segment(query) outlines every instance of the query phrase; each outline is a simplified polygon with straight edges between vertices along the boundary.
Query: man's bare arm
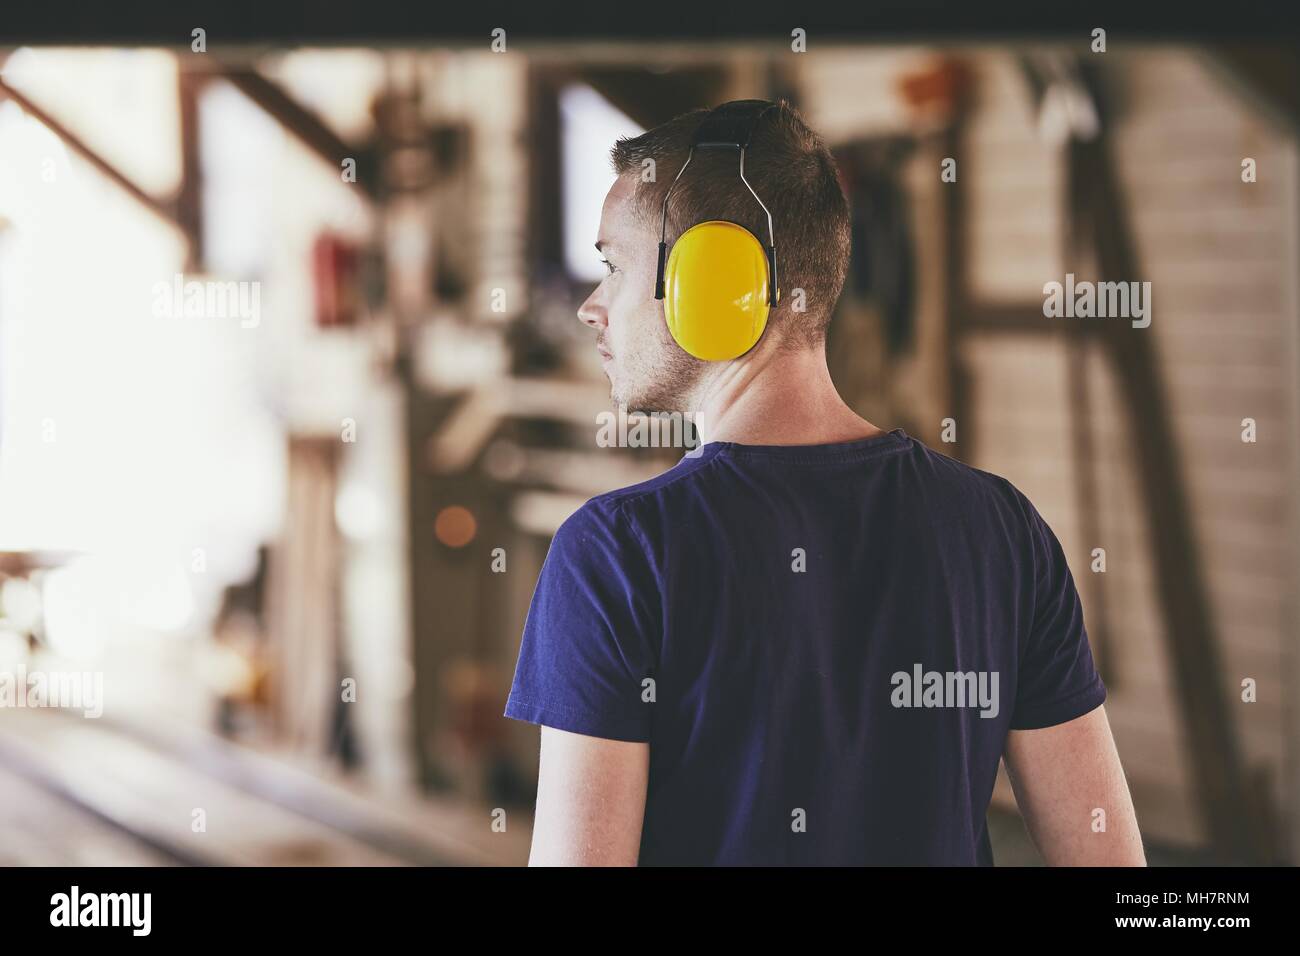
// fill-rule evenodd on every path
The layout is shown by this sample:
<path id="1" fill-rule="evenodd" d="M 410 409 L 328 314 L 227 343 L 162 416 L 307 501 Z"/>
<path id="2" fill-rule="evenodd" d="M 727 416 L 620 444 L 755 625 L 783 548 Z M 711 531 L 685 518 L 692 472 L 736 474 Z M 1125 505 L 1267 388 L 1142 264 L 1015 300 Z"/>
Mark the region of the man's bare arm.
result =
<path id="1" fill-rule="evenodd" d="M 1146 866 L 1146 861 L 1132 801 L 1103 706 L 1058 726 L 1029 730 L 1014 730 L 1009 733 L 1003 759 L 1018 803 L 1030 835 L 1047 864 L 1053 866 Z M 1098 832 L 1094 823 L 1097 807 L 1105 811 L 1105 832 Z"/>
<path id="2" fill-rule="evenodd" d="M 529 866 L 637 866 L 648 782 L 649 744 L 597 738 L 542 726 L 537 804 Z"/>

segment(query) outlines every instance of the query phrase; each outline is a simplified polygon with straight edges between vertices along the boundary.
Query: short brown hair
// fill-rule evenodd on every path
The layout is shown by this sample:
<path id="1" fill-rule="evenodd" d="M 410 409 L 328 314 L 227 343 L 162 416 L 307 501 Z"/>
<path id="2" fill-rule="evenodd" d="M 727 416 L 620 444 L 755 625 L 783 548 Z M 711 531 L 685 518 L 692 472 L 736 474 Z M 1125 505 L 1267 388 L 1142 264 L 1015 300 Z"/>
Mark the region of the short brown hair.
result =
<path id="1" fill-rule="evenodd" d="M 827 147 L 784 99 L 764 114 L 753 134 L 745 159 L 745 177 L 772 214 L 781 300 L 771 321 L 791 347 L 811 347 L 824 342 L 830 317 L 846 278 L 850 244 L 849 208 L 838 179 L 836 164 Z M 673 192 L 668 208 L 667 233 L 670 245 L 687 228 L 706 219 L 723 219 L 741 224 L 767 245 L 767 217 L 740 180 L 735 152 L 697 151 Z M 693 135 L 710 110 L 698 109 L 681 115 L 639 136 L 619 139 L 610 152 L 616 174 L 630 173 L 638 178 L 637 209 L 658 235 L 663 197 L 687 157 Z M 796 313 L 790 309 L 795 288 L 802 288 L 806 312 Z M 642 180 L 647 159 L 654 161 L 654 181 Z"/>

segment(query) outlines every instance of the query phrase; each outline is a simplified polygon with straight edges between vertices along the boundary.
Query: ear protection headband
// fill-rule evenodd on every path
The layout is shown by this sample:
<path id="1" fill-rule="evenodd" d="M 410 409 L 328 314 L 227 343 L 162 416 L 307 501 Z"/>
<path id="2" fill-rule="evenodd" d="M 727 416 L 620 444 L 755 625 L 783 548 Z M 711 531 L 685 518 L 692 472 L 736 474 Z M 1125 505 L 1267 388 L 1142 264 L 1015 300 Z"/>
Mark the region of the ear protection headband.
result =
<path id="1" fill-rule="evenodd" d="M 751 349 L 763 334 L 770 310 L 779 300 L 772 215 L 744 177 L 745 154 L 758 123 L 775 104 L 761 100 L 743 100 L 722 104 L 707 115 L 695 132 L 687 158 L 664 196 L 654 298 L 663 300 L 667 326 L 675 341 L 688 353 L 702 360 L 719 361 L 735 358 Z M 767 216 L 769 241 L 766 246 L 745 227 L 725 220 L 710 220 L 693 225 L 678 237 L 669 256 L 666 243 L 666 220 L 669 198 L 697 150 L 738 149 L 740 179 Z"/>

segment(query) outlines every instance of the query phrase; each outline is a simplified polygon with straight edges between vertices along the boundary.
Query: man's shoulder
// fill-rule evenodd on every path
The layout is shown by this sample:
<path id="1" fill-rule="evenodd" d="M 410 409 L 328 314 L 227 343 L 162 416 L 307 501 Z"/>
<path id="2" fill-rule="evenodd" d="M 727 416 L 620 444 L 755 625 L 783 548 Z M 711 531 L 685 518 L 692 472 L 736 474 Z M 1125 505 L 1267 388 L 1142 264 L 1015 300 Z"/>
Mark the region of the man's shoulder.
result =
<path id="1" fill-rule="evenodd" d="M 996 473 L 976 467 L 929 446 L 915 438 L 911 438 L 912 446 L 909 457 L 909 470 L 916 492 L 938 511 L 958 511 L 967 512 L 998 511 L 1024 519 L 1029 505 L 1027 497 L 1008 479 Z"/>
<path id="2" fill-rule="evenodd" d="M 641 503 L 644 499 L 659 498 L 679 493 L 689 493 L 691 477 L 701 471 L 713 456 L 704 445 L 687 451 L 677 463 L 658 474 L 638 482 L 599 494 L 587 500 L 579 510 L 587 520 L 610 519 Z"/>
<path id="3" fill-rule="evenodd" d="M 1036 511 L 1026 495 L 1010 480 L 998 474 L 970 465 L 931 447 L 912 436 L 907 436 L 909 446 L 902 457 L 904 467 L 897 475 L 903 499 L 934 518 L 1000 515 L 1022 525 L 1031 524 Z M 705 446 L 686 453 L 676 465 L 646 480 L 598 494 L 586 500 L 565 520 L 556 536 L 598 537 L 639 543 L 640 529 L 659 520 L 675 524 L 679 511 L 697 505 L 698 490 L 695 479 L 705 470 L 712 456 Z"/>
<path id="4" fill-rule="evenodd" d="M 701 446 L 686 452 L 678 463 L 653 477 L 590 497 L 568 516 L 557 531 L 556 537 L 570 541 L 594 536 L 611 541 L 631 541 L 640 545 L 638 514 L 648 505 L 653 509 L 656 501 L 670 510 L 672 495 L 690 494 L 690 477 L 701 469 L 711 456 Z"/>

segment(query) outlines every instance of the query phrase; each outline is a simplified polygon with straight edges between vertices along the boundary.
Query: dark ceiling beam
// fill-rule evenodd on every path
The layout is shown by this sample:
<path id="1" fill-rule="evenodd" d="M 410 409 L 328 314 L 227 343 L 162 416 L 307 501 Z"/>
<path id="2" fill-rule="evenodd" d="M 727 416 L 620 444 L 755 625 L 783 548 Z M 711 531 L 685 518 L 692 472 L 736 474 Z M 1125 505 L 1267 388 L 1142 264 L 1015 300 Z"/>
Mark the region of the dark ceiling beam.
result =
<path id="1" fill-rule="evenodd" d="M 254 69 L 220 66 L 211 73 L 231 83 L 309 149 L 336 170 L 340 169 L 344 159 L 352 158 L 361 166 L 362 157 L 368 153 L 368 148 L 347 142 L 314 112 L 306 108 L 279 85 Z M 359 170 L 357 183 L 371 200 L 375 197 L 372 181 Z"/>
<path id="2" fill-rule="evenodd" d="M 653 128 L 690 109 L 715 106 L 724 94 L 731 77 L 726 70 L 715 67 L 674 69 L 668 72 L 653 72 L 648 69 L 593 67 L 575 70 L 574 79 L 591 86 L 613 105 L 645 129 Z"/>
<path id="3" fill-rule="evenodd" d="M 1293 44 L 1213 44 L 1207 47 L 1212 60 L 1220 69 L 1228 85 L 1251 106 L 1263 112 L 1295 135 L 1300 132 L 1300 46 Z"/>
<path id="4" fill-rule="evenodd" d="M 202 170 L 200 143 L 199 99 L 206 78 L 201 74 L 181 69 L 177 71 L 178 114 L 180 137 L 180 182 L 174 205 L 175 213 L 189 240 L 187 271 L 201 270 L 204 256 L 203 235 Z"/>
<path id="5" fill-rule="evenodd" d="M 178 217 L 173 202 L 155 196 L 147 192 L 91 147 L 70 129 L 24 94 L 0 79 L 0 98 L 7 97 L 14 101 L 22 110 L 46 127 L 70 149 L 86 161 L 140 204 L 170 225 L 188 235 L 185 226 Z"/>

